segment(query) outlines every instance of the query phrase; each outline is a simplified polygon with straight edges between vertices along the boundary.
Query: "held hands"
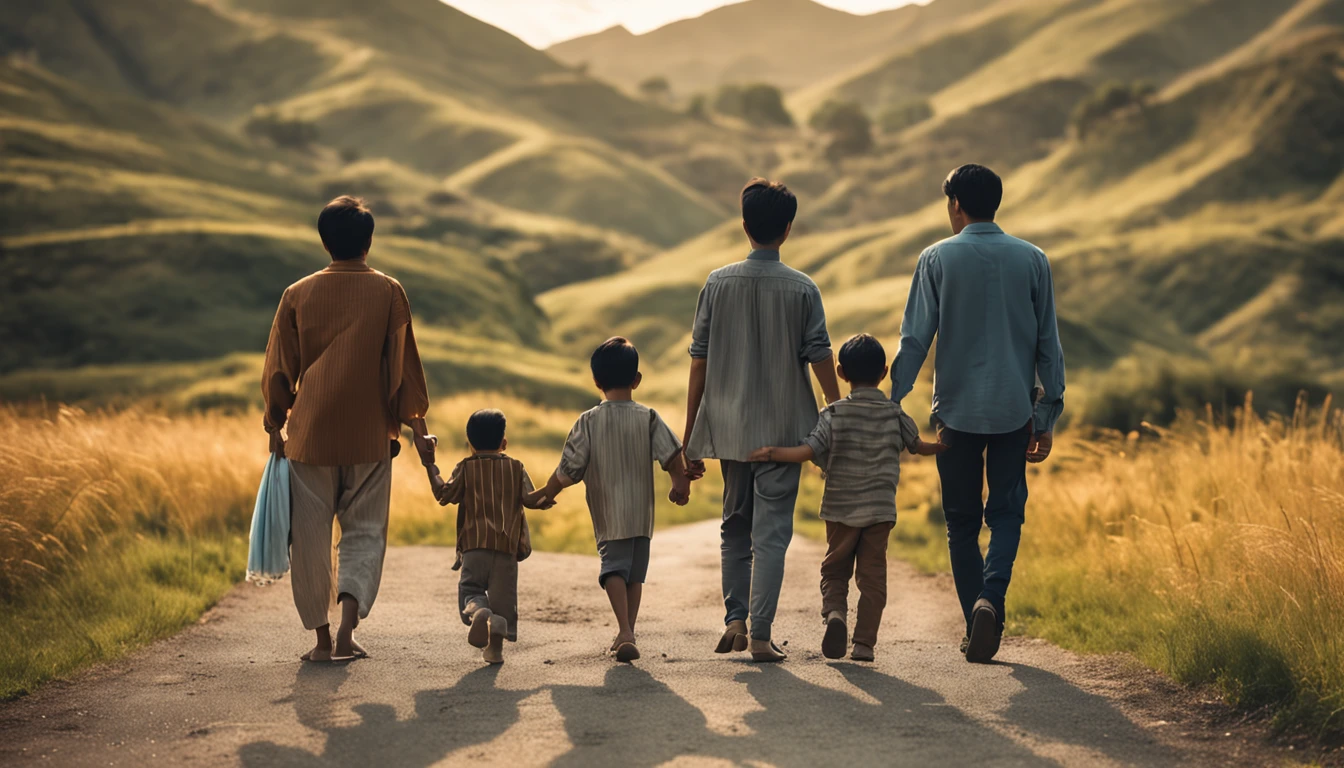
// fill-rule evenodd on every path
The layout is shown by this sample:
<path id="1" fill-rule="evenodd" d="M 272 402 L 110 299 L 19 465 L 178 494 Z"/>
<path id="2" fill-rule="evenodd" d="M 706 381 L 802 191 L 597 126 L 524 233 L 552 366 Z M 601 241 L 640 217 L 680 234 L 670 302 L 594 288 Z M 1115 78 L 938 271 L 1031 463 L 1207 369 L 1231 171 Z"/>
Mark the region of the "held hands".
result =
<path id="1" fill-rule="evenodd" d="M 434 465 L 436 456 L 437 436 L 430 434 L 421 434 L 417 433 L 413 435 L 414 443 L 423 466 L 429 467 Z"/>
<path id="2" fill-rule="evenodd" d="M 1041 463 L 1050 455 L 1053 443 L 1052 432 L 1035 433 L 1029 440 L 1027 451 L 1026 460 L 1030 463 Z"/>
<path id="3" fill-rule="evenodd" d="M 947 451 L 949 446 L 940 441 L 935 443 L 919 440 L 913 447 L 913 452 L 915 455 L 928 456 L 935 456 L 943 453 Z"/>
<path id="4" fill-rule="evenodd" d="M 774 461 L 773 456 L 776 448 L 772 446 L 767 447 L 762 447 L 755 450 L 750 454 L 748 461 L 754 463 Z"/>
<path id="5" fill-rule="evenodd" d="M 528 494 L 524 495 L 523 500 L 524 506 L 530 509 L 541 510 L 548 510 L 554 507 L 556 503 L 555 497 L 546 495 L 547 488 L 543 487 L 535 490 Z"/>
<path id="6" fill-rule="evenodd" d="M 282 459 L 286 458 L 285 447 L 285 442 L 280 430 L 276 430 L 269 433 L 269 452 Z"/>
<path id="7" fill-rule="evenodd" d="M 706 466 L 704 460 L 686 460 L 684 473 L 688 482 L 693 482 L 702 479 L 706 472 Z"/>

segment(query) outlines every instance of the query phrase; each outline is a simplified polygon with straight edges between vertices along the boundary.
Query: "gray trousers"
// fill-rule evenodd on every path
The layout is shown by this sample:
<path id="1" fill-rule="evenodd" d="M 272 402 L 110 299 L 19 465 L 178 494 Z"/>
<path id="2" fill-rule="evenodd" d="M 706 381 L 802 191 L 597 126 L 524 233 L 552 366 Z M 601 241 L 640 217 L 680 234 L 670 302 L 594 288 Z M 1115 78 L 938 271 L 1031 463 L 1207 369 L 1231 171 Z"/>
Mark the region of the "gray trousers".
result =
<path id="1" fill-rule="evenodd" d="M 459 583 L 459 608 L 464 623 L 469 624 L 471 616 L 480 608 L 489 608 L 491 612 L 504 618 L 507 623 L 506 640 L 517 641 L 517 590 L 518 562 L 515 555 L 488 549 L 473 549 L 463 552 Z"/>
<path id="2" fill-rule="evenodd" d="M 721 530 L 722 584 L 726 612 L 725 623 L 750 618 L 750 634 L 753 639 L 769 640 L 784 573 L 785 555 L 792 537 L 794 513 L 802 465 L 794 463 L 747 463 L 724 460 L 720 462 L 724 481 L 723 518 Z"/>
<path id="3" fill-rule="evenodd" d="M 358 600 L 358 616 L 366 618 L 378 594 L 386 548 L 391 480 L 391 463 L 389 459 L 379 462 L 346 466 L 317 466 L 290 460 L 291 498 L 291 580 L 295 604 L 305 629 L 316 629 L 329 623 L 329 610 L 337 595 L 348 594 Z M 338 580 L 333 580 L 332 553 L 333 519 L 340 522 L 341 536 L 338 546 Z"/>

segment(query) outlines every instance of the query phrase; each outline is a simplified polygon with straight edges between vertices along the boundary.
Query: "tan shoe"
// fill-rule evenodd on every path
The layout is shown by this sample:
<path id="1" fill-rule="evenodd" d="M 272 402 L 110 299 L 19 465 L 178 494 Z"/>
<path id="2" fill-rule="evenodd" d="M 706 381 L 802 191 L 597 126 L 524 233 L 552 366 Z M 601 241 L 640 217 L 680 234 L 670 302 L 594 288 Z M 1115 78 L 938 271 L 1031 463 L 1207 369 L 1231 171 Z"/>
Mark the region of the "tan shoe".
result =
<path id="1" fill-rule="evenodd" d="M 485 648 L 488 642 L 490 633 L 489 624 L 493 615 L 491 609 L 482 607 L 472 614 L 468 637 L 468 641 L 471 646 L 478 648 Z"/>
<path id="2" fill-rule="evenodd" d="M 829 659 L 842 659 L 847 649 L 848 643 L 848 633 L 844 614 L 838 611 L 831 611 L 826 618 L 826 628 L 821 647 L 823 655 Z"/>
<path id="3" fill-rule="evenodd" d="M 735 620 L 728 624 L 716 648 L 714 653 L 724 654 L 732 652 L 740 652 L 746 650 L 748 646 L 747 626 L 744 620 Z"/>
<path id="4" fill-rule="evenodd" d="M 856 661 L 870 662 L 874 661 L 874 648 L 860 643 L 855 643 L 849 658 Z"/>
<path id="5" fill-rule="evenodd" d="M 787 654 L 778 646 L 771 641 L 752 638 L 749 643 L 752 660 L 759 663 L 769 663 L 782 662 L 787 658 Z"/>
<path id="6" fill-rule="evenodd" d="M 507 632 L 507 622 L 502 616 L 492 615 L 489 618 L 489 641 L 483 652 L 483 659 L 488 663 L 493 665 L 502 664 L 504 660 L 502 652 L 503 643 Z"/>

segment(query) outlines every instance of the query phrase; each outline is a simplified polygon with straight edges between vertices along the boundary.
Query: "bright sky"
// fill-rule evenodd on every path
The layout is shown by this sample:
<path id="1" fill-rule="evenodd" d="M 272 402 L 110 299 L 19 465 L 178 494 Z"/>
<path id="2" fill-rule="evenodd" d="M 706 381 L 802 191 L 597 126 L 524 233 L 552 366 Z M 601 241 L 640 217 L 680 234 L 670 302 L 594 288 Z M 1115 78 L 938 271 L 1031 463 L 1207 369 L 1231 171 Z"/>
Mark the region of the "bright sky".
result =
<path id="1" fill-rule="evenodd" d="M 445 0 L 448 4 L 505 30 L 538 48 L 621 24 L 637 34 L 645 32 L 679 19 L 693 17 L 738 0 Z M 926 0 L 819 0 L 822 4 L 854 13 L 865 14 Z"/>

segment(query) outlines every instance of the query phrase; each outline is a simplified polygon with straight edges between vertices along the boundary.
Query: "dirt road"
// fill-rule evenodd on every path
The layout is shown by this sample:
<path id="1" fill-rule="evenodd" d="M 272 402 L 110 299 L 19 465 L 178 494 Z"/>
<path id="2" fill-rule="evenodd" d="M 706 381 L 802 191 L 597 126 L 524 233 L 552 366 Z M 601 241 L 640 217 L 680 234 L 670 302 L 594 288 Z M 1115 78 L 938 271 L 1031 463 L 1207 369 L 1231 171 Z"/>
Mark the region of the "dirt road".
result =
<path id="1" fill-rule="evenodd" d="M 1040 641 L 1009 640 L 994 666 L 966 665 L 955 649 L 961 634 L 949 579 L 919 575 L 895 562 L 876 665 L 826 661 L 818 652 L 821 634 L 817 589 L 820 544 L 797 538 L 792 549 L 775 635 L 793 654 L 783 665 L 753 665 L 744 656 L 719 657 L 711 652 L 721 629 L 717 526 L 710 522 L 658 532 L 638 633 L 645 658 L 627 667 L 603 654 L 613 632 L 593 557 L 539 553 L 522 565 L 520 635 L 501 668 L 485 667 L 457 618 L 450 550 L 401 547 L 390 552 L 380 601 L 358 635 L 373 657 L 343 666 L 298 663 L 310 637 L 299 631 L 287 584 L 234 589 L 199 625 L 115 664 L 0 707 L 0 764 L 117 765 L 369 766 L 399 768 L 476 763 L 532 766 L 777 765 L 1261 765 L 1283 759 L 1252 734 L 1226 728 L 1223 708 L 1120 659 L 1079 658 Z"/>

